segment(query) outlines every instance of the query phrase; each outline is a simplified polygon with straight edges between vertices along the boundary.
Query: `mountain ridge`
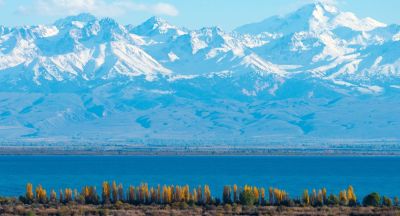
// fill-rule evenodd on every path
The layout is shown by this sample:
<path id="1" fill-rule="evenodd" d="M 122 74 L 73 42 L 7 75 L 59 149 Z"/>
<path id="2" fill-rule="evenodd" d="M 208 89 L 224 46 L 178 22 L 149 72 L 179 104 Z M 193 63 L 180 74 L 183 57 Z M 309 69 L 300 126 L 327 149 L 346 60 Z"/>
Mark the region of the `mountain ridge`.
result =
<path id="1" fill-rule="evenodd" d="M 243 140 L 266 136 L 339 139 L 344 137 L 351 139 L 395 139 L 400 138 L 396 132 L 400 125 L 399 107 L 400 99 L 400 26 L 395 24 L 387 25 L 369 18 L 360 19 L 352 13 L 340 11 L 330 4 L 314 3 L 303 7 L 285 16 L 275 16 L 258 23 L 246 25 L 233 32 L 227 32 L 217 27 L 208 27 L 192 30 L 175 26 L 160 18 L 152 17 L 138 26 L 122 25 L 110 18 L 98 18 L 86 13 L 57 20 L 54 24 L 19 27 L 0 27 L 0 132 L 6 140 L 66 138 L 99 139 L 117 139 L 126 140 L 140 138 L 186 140 L 189 136 L 196 140 L 205 140 L 222 138 Z"/>

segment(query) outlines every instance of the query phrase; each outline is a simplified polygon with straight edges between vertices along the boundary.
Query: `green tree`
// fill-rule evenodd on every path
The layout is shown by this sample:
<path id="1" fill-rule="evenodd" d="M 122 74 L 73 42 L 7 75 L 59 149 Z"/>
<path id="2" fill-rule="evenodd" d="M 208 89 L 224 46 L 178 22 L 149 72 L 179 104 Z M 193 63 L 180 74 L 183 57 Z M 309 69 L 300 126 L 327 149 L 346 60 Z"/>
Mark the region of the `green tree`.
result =
<path id="1" fill-rule="evenodd" d="M 302 197 L 303 204 L 307 206 L 310 205 L 310 199 L 309 192 L 306 188 L 303 193 L 303 199 Z"/>
<path id="2" fill-rule="evenodd" d="M 336 206 L 340 204 L 340 200 L 339 199 L 336 195 L 332 194 L 330 194 L 329 198 L 328 196 L 327 204 L 332 206 Z"/>
<path id="3" fill-rule="evenodd" d="M 253 192 L 253 191 L 250 186 L 245 186 L 243 191 L 240 193 L 239 198 L 242 205 L 250 206 L 255 204 L 257 198 L 256 197 Z"/>
<path id="4" fill-rule="evenodd" d="M 377 207 L 379 206 L 381 202 L 380 195 L 377 193 L 375 192 L 370 194 L 365 197 L 364 197 L 363 201 L 363 205 L 366 206 L 373 206 Z"/>

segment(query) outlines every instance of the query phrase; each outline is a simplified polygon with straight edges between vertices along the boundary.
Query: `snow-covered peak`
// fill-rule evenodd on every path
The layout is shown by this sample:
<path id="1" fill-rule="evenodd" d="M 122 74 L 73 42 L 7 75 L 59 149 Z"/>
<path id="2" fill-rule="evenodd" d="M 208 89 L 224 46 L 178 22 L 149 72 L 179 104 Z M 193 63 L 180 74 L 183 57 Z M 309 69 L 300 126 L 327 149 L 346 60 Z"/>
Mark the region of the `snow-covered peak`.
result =
<path id="1" fill-rule="evenodd" d="M 317 3 L 309 4 L 304 6 L 292 13 L 288 14 L 284 16 L 274 16 L 257 23 L 249 24 L 240 27 L 235 30 L 236 31 L 243 34 L 251 34 L 255 35 L 260 34 L 266 32 L 271 33 L 275 33 L 290 34 L 296 32 L 307 31 L 311 28 L 325 28 L 327 21 L 338 13 L 338 10 L 333 6 L 319 2 Z"/>
<path id="2" fill-rule="evenodd" d="M 248 24 L 240 27 L 235 30 L 236 31 L 243 34 L 251 34 L 255 35 L 267 32 L 268 33 L 280 33 L 285 35 L 305 31 L 311 32 L 319 34 L 326 31 L 331 31 L 339 27 L 344 27 L 349 28 L 355 31 L 370 31 L 379 27 L 385 27 L 386 25 L 371 18 L 360 19 L 355 14 L 348 12 L 341 12 L 335 5 L 324 2 L 318 2 L 306 5 L 295 11 L 284 16 L 274 16 L 266 19 L 258 23 Z"/>
<path id="3" fill-rule="evenodd" d="M 87 13 L 82 13 L 75 16 L 71 16 L 61 19 L 57 20 L 54 24 L 55 26 L 62 27 L 66 25 L 73 25 L 77 27 L 82 27 L 88 23 L 92 22 L 97 20 L 97 18 L 91 14 Z"/>
<path id="4" fill-rule="evenodd" d="M 231 52 L 235 56 L 242 56 L 244 51 L 244 47 L 240 38 L 236 35 L 227 33 L 223 31 L 220 27 L 207 27 L 194 31 L 192 31 L 188 34 L 178 38 L 178 42 L 182 45 L 179 46 L 184 48 L 183 43 L 189 43 L 191 46 L 191 53 L 195 55 L 198 51 L 203 50 L 206 54 L 206 58 L 214 58 L 220 54 L 224 54 Z"/>
<path id="5" fill-rule="evenodd" d="M 318 2 L 314 3 L 315 7 L 320 7 L 322 8 L 327 12 L 334 14 L 338 13 L 339 11 L 335 4 L 330 1 L 316 1 Z"/>
<path id="6" fill-rule="evenodd" d="M 59 32 L 58 28 L 55 26 L 50 26 L 40 25 L 35 28 L 33 28 L 33 32 L 37 34 L 38 36 L 42 38 L 51 37 L 57 35 Z"/>
<path id="7" fill-rule="evenodd" d="M 160 17 L 158 17 L 154 16 L 150 18 L 141 25 L 146 26 L 153 30 L 158 28 L 161 29 L 166 30 L 171 28 L 175 28 L 175 26 L 173 26 L 170 24 L 165 20 Z"/>
<path id="8" fill-rule="evenodd" d="M 213 42 L 214 43 L 216 42 L 223 43 L 225 39 L 224 39 L 227 34 L 220 28 L 218 27 L 207 27 L 200 29 L 201 30 L 191 32 L 191 35 L 196 35 L 198 36 L 207 43 Z"/>
<path id="9" fill-rule="evenodd" d="M 6 34 L 9 33 L 11 29 L 8 27 L 6 27 L 2 25 L 0 25 L 0 35 Z"/>
<path id="10" fill-rule="evenodd" d="M 327 2 L 316 2 L 303 6 L 293 13 L 289 15 L 294 16 L 298 15 L 302 17 L 313 17 L 315 18 L 322 15 L 327 16 L 333 16 L 339 13 L 339 9 L 334 5 Z"/>
<path id="11" fill-rule="evenodd" d="M 140 25 L 135 27 L 133 26 L 129 26 L 130 32 L 137 35 L 149 37 L 162 35 L 169 36 L 179 36 L 187 33 L 182 29 L 170 24 L 165 20 L 161 18 L 157 17 L 152 17 Z"/>
<path id="12" fill-rule="evenodd" d="M 119 24 L 118 22 L 113 19 L 109 18 L 104 18 L 99 21 L 99 26 L 104 29 L 102 30 L 109 31 L 116 31 L 122 33 L 127 33 L 127 32 L 124 26 Z"/>
<path id="13" fill-rule="evenodd" d="M 388 26 L 370 18 L 360 19 L 350 12 L 341 12 L 333 5 L 319 2 L 307 5 L 285 16 L 275 16 L 258 23 L 238 28 L 243 31 L 229 33 L 218 27 L 208 27 L 192 31 L 172 25 L 165 20 L 154 16 L 138 26 L 124 26 L 110 18 L 97 18 L 89 14 L 82 14 L 58 20 L 54 25 L 43 25 L 14 28 L 0 27 L 0 70 L 9 70 L 26 71 L 34 74 L 34 81 L 43 83 L 47 80 L 72 80 L 79 78 L 86 80 L 115 78 L 121 76 L 135 77 L 142 76 L 149 80 L 155 80 L 159 76 L 180 75 L 184 74 L 197 75 L 224 71 L 237 72 L 241 74 L 255 72 L 262 74 L 272 74 L 287 78 L 295 74 L 301 74 L 305 76 L 317 76 L 322 79 L 336 77 L 344 80 L 351 78 L 354 72 L 357 76 L 351 80 L 368 81 L 371 73 L 380 74 L 375 68 L 382 68 L 385 77 L 397 76 L 399 53 L 390 50 L 400 39 L 400 29 L 398 25 Z M 370 57 L 373 50 L 382 50 L 373 57 Z"/>
<path id="14" fill-rule="evenodd" d="M 214 27 L 205 27 L 200 29 L 199 32 L 201 32 L 208 35 L 220 35 L 225 34 L 224 30 L 221 28 L 217 26 L 212 26 Z"/>
<path id="15" fill-rule="evenodd" d="M 351 29 L 355 31 L 370 31 L 380 27 L 386 27 L 386 24 L 380 22 L 369 17 L 363 19 L 359 19 L 355 14 L 348 12 L 342 12 L 331 21 L 331 24 L 332 28 L 341 27 L 346 27 Z"/>

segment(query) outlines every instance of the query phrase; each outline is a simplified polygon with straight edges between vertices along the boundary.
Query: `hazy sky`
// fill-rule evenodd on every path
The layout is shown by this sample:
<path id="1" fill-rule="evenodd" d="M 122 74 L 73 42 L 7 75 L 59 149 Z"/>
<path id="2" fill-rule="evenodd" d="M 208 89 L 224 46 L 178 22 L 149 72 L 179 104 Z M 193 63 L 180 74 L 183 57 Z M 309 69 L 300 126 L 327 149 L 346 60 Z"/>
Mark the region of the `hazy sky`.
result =
<path id="1" fill-rule="evenodd" d="M 196 29 L 201 27 L 217 25 L 226 30 L 231 30 L 243 24 L 259 21 L 273 15 L 282 14 L 293 11 L 303 5 L 311 2 L 314 0 L 161 0 L 52 0 L 0 0 L 0 25 L 14 26 L 19 25 L 44 24 L 52 23 L 58 18 L 83 12 L 89 12 L 100 17 L 108 16 L 116 19 L 123 24 L 138 24 L 155 15 L 163 17 L 175 25 Z M 378 20 L 389 24 L 394 23 L 400 24 L 400 17 L 398 10 L 400 7 L 400 0 L 336 0 L 336 3 L 341 10 L 354 12 L 360 17 L 369 16 Z"/>

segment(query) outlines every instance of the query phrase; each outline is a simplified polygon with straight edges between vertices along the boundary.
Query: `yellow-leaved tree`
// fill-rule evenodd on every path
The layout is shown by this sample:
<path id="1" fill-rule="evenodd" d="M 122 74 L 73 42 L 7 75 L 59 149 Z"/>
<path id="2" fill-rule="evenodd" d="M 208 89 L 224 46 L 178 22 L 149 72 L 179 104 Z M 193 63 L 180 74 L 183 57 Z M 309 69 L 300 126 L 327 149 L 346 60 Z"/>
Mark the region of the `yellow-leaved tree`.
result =
<path id="1" fill-rule="evenodd" d="M 110 203 L 110 186 L 108 182 L 106 181 L 104 181 L 102 185 L 102 199 L 103 203 Z"/>
<path id="2" fill-rule="evenodd" d="M 310 199 L 309 192 L 306 188 L 303 193 L 303 204 L 307 206 L 311 205 L 310 204 Z"/>
<path id="3" fill-rule="evenodd" d="M 26 186 L 26 197 L 27 203 L 32 203 L 34 201 L 33 186 L 31 183 L 28 183 Z"/>
<path id="4" fill-rule="evenodd" d="M 357 199 L 356 195 L 354 191 L 354 188 L 351 186 L 349 186 L 347 192 L 348 204 L 351 206 L 356 206 L 357 204 Z"/>

